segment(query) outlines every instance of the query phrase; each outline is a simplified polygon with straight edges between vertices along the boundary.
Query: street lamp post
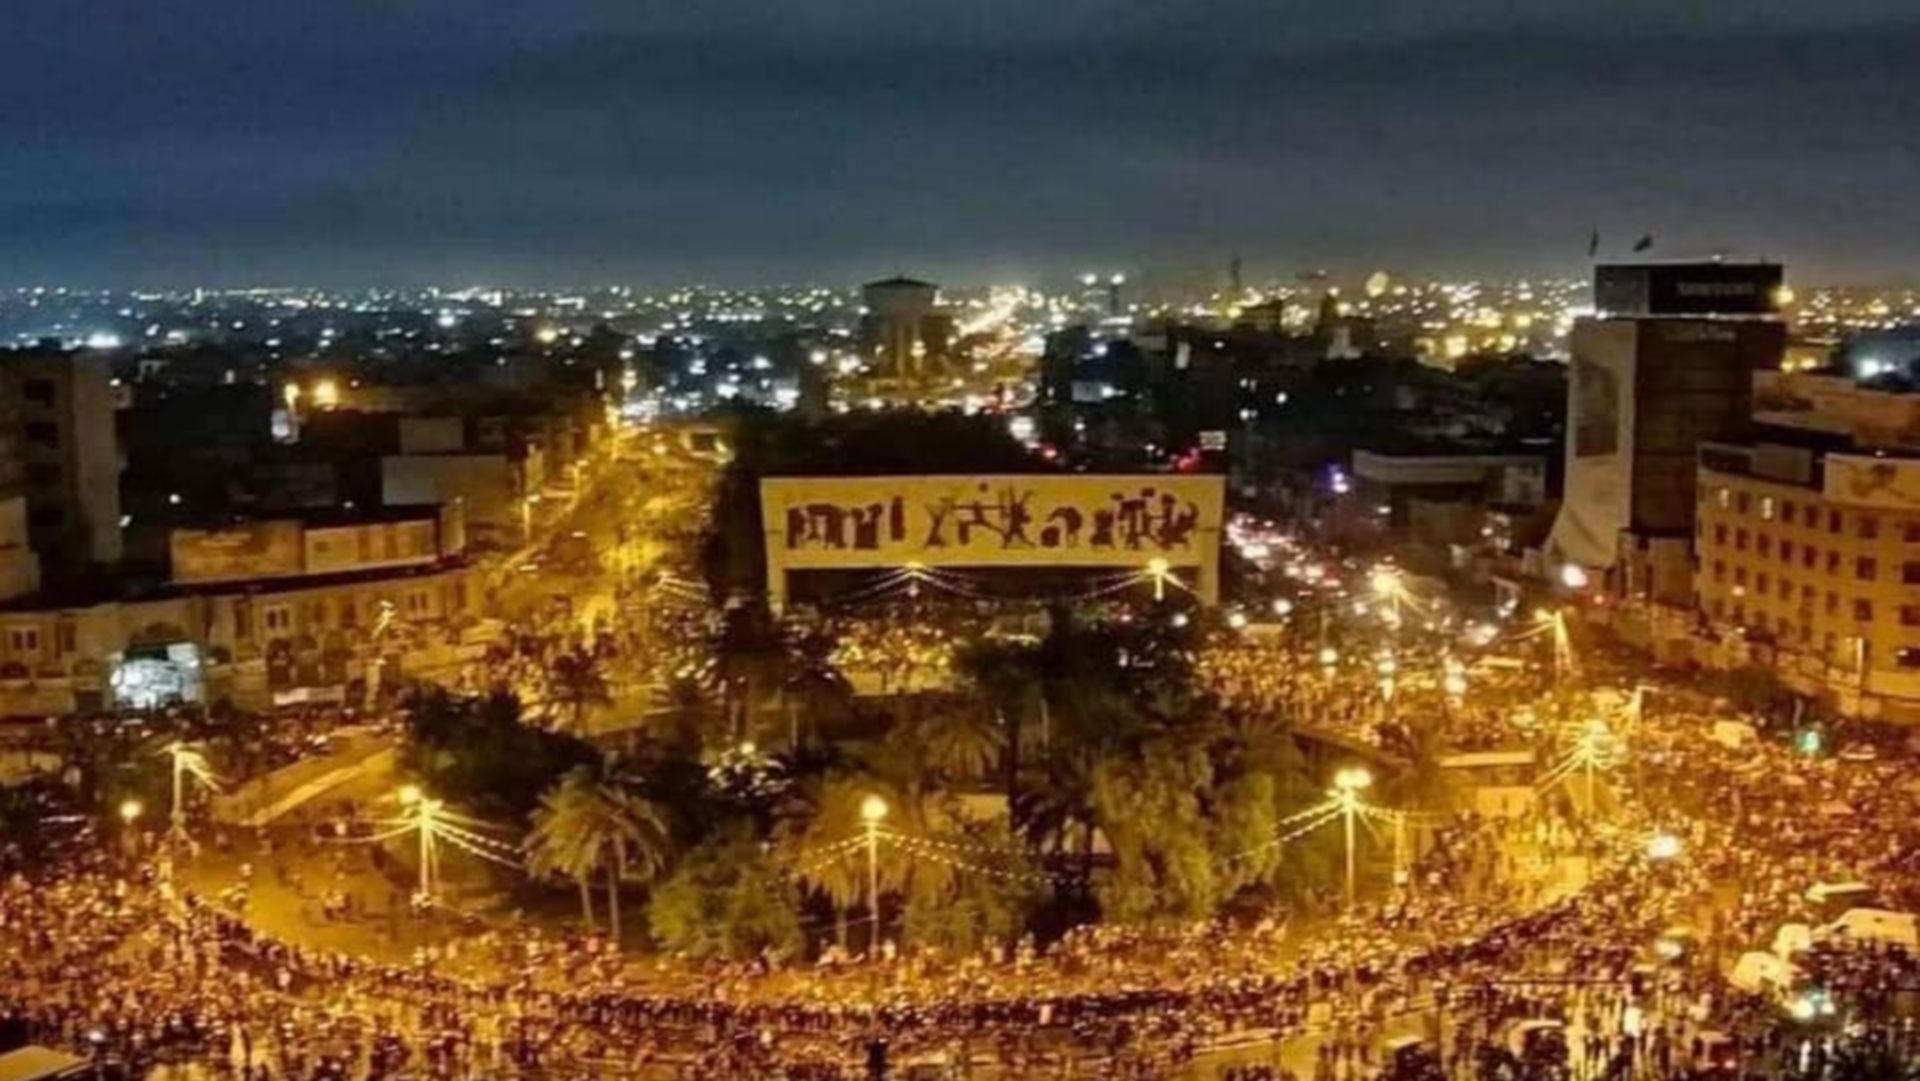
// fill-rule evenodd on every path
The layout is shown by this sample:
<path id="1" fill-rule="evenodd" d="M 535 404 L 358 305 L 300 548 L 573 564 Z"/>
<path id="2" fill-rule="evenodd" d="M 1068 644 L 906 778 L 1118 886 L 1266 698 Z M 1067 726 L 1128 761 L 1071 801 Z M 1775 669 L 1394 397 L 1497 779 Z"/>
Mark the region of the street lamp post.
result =
<path id="1" fill-rule="evenodd" d="M 189 778 L 199 782 L 202 786 L 218 791 L 218 783 L 203 754 L 192 746 L 180 740 L 172 740 L 161 751 L 169 758 L 171 777 L 170 832 L 176 837 L 183 838 L 187 835 L 186 820 L 187 816 L 186 793 Z"/>
<path id="2" fill-rule="evenodd" d="M 1340 770 L 1335 776 L 1333 795 L 1338 804 L 1343 820 L 1345 847 L 1345 906 L 1350 910 L 1356 901 L 1356 822 L 1360 808 L 1359 792 L 1372 784 L 1371 773 L 1362 766 Z"/>
<path id="3" fill-rule="evenodd" d="M 438 813 L 443 807 L 443 801 L 426 797 L 417 785 L 405 785 L 397 795 L 401 803 L 410 808 L 417 835 L 418 881 L 417 892 L 423 904 L 431 902 L 434 893 L 435 879 L 433 870 L 435 859 L 434 839 Z"/>
<path id="4" fill-rule="evenodd" d="M 880 935 L 880 908 L 878 866 L 878 849 L 880 825 L 890 811 L 886 800 L 877 794 L 868 794 L 860 805 L 860 816 L 863 824 L 867 860 L 870 927 L 869 940 L 869 962 L 878 958 Z"/>
<path id="5" fill-rule="evenodd" d="M 1146 572 L 1152 581 L 1154 590 L 1154 599 L 1156 603 L 1164 601 L 1167 579 L 1170 572 L 1170 565 L 1167 559 L 1157 557 L 1149 561 Z"/>

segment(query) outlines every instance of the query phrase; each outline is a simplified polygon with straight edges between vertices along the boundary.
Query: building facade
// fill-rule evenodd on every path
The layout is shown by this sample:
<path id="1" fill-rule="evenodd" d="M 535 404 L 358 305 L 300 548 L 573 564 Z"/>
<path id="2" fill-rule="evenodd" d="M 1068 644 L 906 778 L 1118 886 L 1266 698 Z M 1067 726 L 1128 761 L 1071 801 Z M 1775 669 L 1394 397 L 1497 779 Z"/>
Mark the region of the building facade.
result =
<path id="1" fill-rule="evenodd" d="M 174 577 L 170 585 L 145 594 L 67 601 L 57 592 L 0 605 L 0 716 L 40 716 L 223 701 L 251 710 L 317 696 L 347 701 L 377 665 L 383 677 L 452 678 L 477 659 L 481 582 L 463 559 L 464 537 L 457 506 L 371 513 L 361 521 L 280 519 L 181 532 L 173 539 Z"/>
<path id="2" fill-rule="evenodd" d="M 1699 454 L 1696 588 L 1698 609 L 1709 639 L 1702 658 L 1718 668 L 1768 668 L 1794 690 L 1826 700 L 1846 714 L 1920 721 L 1920 459 L 1824 451 L 1802 446 L 1757 442 L 1703 445 Z"/>
<path id="3" fill-rule="evenodd" d="M 863 309 L 860 332 L 861 351 L 874 362 L 876 369 L 885 376 L 904 379 L 918 378 L 944 369 L 954 326 L 951 317 L 938 309 L 938 288 L 933 283 L 897 277 L 869 283 L 862 288 Z"/>
<path id="4" fill-rule="evenodd" d="M 1697 449 L 1702 443 L 1739 437 L 1751 425 L 1754 373 L 1778 371 L 1785 352 L 1786 326 L 1767 311 L 1755 312 L 1752 297 L 1778 288 L 1778 266 L 1757 264 L 1744 278 L 1721 264 L 1705 264 L 1695 282 L 1682 266 L 1662 268 L 1662 274 L 1628 273 L 1622 279 L 1638 285 L 1614 304 L 1630 314 L 1580 320 L 1572 332 L 1564 500 L 1547 547 L 1550 561 L 1605 573 L 1614 593 L 1682 607 L 1690 602 L 1688 555 L 1694 527 Z M 1605 295 L 1612 279 L 1604 266 L 1597 273 L 1596 292 Z"/>
<path id="5" fill-rule="evenodd" d="M 105 359 L 85 353 L 38 349 L 0 357 L 0 406 L 20 468 L 20 484 L 27 501 L 29 532 L 44 571 L 52 578 L 76 578 L 91 567 L 118 563 L 122 554 L 120 484 L 121 462 L 115 428 L 116 398 Z"/>

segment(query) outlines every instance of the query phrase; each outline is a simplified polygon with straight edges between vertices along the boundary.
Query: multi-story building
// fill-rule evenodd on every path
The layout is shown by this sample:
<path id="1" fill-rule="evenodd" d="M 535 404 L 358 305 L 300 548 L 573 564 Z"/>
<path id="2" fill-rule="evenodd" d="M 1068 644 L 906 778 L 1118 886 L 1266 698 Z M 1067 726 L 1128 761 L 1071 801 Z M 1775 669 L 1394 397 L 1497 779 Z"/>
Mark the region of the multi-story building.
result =
<path id="1" fill-rule="evenodd" d="M 228 701 L 249 709 L 317 693 L 340 698 L 378 666 L 385 675 L 446 675 L 472 659 L 479 647 L 465 639 L 476 620 L 480 588 L 466 559 L 459 506 L 375 510 L 351 517 L 338 512 L 181 531 L 172 540 L 174 576 L 165 586 L 144 589 L 103 579 L 91 593 L 52 590 L 0 605 L 0 716 L 45 715 L 190 702 Z"/>
<path id="2" fill-rule="evenodd" d="M 938 287 L 931 283 L 897 276 L 862 286 L 863 308 L 860 332 L 861 348 L 884 376 L 913 380 L 944 369 L 953 330 L 952 317 L 938 309 Z"/>
<path id="3" fill-rule="evenodd" d="M 1747 444 L 1707 444 L 1698 451 L 1697 606 L 1710 635 L 1702 658 L 1717 668 L 1762 667 L 1777 674 L 1790 688 L 1824 698 L 1848 714 L 1920 721 L 1920 458 L 1862 451 L 1846 443 L 1781 431 Z"/>
<path id="4" fill-rule="evenodd" d="M 119 481 L 121 466 L 115 426 L 116 401 L 106 360 L 96 355 L 38 347 L 0 357 L 0 415 L 5 417 L 21 470 L 20 483 L 27 502 L 28 532 L 43 569 L 50 577 L 74 578 L 93 566 L 117 564 L 122 554 Z"/>
<path id="5" fill-rule="evenodd" d="M 1551 563 L 1604 573 L 1612 593 L 1627 598 L 1685 607 L 1691 600 L 1690 544 L 1694 529 L 1696 453 L 1701 443 L 1738 437 L 1751 423 L 1754 373 L 1779 370 L 1785 352 L 1786 326 L 1775 315 L 1782 271 L 1774 264 L 1714 263 L 1601 266 L 1596 272 L 1597 316 L 1577 321 L 1572 334 L 1564 500 L 1547 547 Z"/>

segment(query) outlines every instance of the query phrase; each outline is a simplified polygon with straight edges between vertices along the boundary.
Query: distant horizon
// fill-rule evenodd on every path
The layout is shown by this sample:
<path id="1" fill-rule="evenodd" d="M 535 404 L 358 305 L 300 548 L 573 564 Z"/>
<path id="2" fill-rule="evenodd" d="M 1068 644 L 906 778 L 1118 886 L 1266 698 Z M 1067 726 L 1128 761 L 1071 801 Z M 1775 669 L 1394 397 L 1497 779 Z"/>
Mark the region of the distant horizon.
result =
<path id="1" fill-rule="evenodd" d="M 556 295 L 626 289 L 655 291 L 687 289 L 739 292 L 812 289 L 853 290 L 896 273 L 890 270 L 852 277 L 767 280 L 705 278 L 602 280 L 586 282 L 524 280 L 515 282 L 472 280 L 400 282 L 385 281 L 209 283 L 200 281 L 148 282 L 117 284 L 24 281 L 0 284 L 0 296 L 15 296 L 37 290 L 77 294 L 188 293 L 197 289 L 221 295 L 286 292 L 438 292 L 448 294 L 481 289 Z M 1255 290 L 1285 289 L 1310 290 L 1321 285 L 1357 286 L 1375 271 L 1384 271 L 1395 284 L 1435 285 L 1444 283 L 1508 285 L 1522 282 L 1591 283 L 1592 262 L 1576 273 L 1416 274 L 1397 271 L 1390 265 L 1343 272 L 1328 271 L 1320 280 L 1303 280 L 1304 274 L 1261 276 L 1251 270 L 1243 271 L 1243 286 Z M 970 291 L 1012 287 L 1066 290 L 1076 286 L 1077 273 L 1063 272 L 1025 278 L 954 278 L 911 268 L 904 273 L 946 290 Z M 1920 267 L 1906 279 L 1858 280 L 1822 280 L 1795 273 L 1792 261 L 1773 259 L 1785 265 L 1787 281 L 1797 289 L 1864 290 L 1920 290 Z M 1173 280 L 1183 274 L 1200 275 L 1203 271 L 1165 271 L 1128 265 L 1128 290 L 1180 291 L 1212 287 L 1198 282 Z M 1642 260 L 1602 258 L 1595 263 L 1628 263 Z M 1227 272 L 1221 268 L 1217 287 L 1226 287 Z"/>

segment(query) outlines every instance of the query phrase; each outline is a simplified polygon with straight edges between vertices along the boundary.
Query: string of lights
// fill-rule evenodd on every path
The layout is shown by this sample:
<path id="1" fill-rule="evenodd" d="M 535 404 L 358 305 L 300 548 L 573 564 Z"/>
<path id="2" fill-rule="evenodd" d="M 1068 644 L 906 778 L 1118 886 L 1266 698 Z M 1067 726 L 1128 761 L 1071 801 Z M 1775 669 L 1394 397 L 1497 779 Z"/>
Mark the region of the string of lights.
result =
<path id="1" fill-rule="evenodd" d="M 1317 806 L 1318 814 L 1294 829 L 1261 844 L 1227 857 L 1228 862 L 1246 860 L 1299 839 L 1340 817 L 1341 811 L 1336 802 L 1330 800 Z"/>
<path id="2" fill-rule="evenodd" d="M 956 853 L 975 853 L 983 856 L 1004 858 L 1011 857 L 1016 858 L 1025 855 L 1020 850 L 954 841 L 936 838 L 916 837 L 881 828 L 878 833 L 881 838 L 897 840 L 910 840 L 916 843 L 942 849 Z"/>
<path id="3" fill-rule="evenodd" d="M 839 842 L 797 854 L 788 860 L 787 873 L 793 877 L 806 878 L 818 871 L 854 853 L 865 840 L 864 836 L 855 836 Z"/>
<path id="4" fill-rule="evenodd" d="M 1008 881 L 1021 881 L 1033 883 L 1053 883 L 1071 881 L 1071 876 L 1041 871 L 1018 871 L 988 867 L 957 859 L 923 845 L 919 839 L 903 835 L 894 835 L 891 839 L 916 857 L 921 858 L 956 869 Z"/>

